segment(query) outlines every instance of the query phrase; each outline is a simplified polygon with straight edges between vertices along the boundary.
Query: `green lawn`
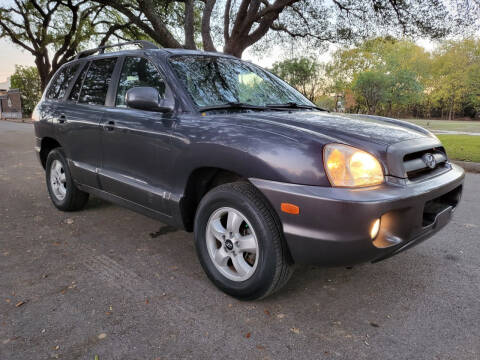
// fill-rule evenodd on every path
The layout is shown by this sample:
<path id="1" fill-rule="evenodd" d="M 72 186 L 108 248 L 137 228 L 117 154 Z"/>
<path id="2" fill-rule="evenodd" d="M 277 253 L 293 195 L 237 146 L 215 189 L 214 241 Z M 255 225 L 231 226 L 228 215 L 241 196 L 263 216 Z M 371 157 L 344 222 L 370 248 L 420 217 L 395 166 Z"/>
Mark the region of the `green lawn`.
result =
<path id="1" fill-rule="evenodd" d="M 438 120 L 414 119 L 405 119 L 405 121 L 411 122 L 418 125 L 423 127 L 431 131 L 434 130 L 454 131 L 465 132 L 473 132 L 480 133 L 480 120 L 474 121 L 460 121 Z"/>
<path id="2" fill-rule="evenodd" d="M 469 161 L 476 162 L 480 162 L 480 136 L 464 135 L 459 135 L 439 134 L 438 137 L 442 142 L 448 154 L 449 158 L 456 160 Z"/>

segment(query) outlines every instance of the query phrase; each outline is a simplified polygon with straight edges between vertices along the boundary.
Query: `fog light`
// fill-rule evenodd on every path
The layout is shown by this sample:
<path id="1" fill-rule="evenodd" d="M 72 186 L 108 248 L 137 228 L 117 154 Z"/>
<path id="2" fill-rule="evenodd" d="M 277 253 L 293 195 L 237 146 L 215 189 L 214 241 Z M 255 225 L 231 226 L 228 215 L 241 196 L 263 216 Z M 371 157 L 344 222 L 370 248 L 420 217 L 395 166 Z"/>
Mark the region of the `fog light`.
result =
<path id="1" fill-rule="evenodd" d="M 370 234 L 372 241 L 377 236 L 380 228 L 380 217 L 373 222 L 373 223 L 371 227 Z"/>

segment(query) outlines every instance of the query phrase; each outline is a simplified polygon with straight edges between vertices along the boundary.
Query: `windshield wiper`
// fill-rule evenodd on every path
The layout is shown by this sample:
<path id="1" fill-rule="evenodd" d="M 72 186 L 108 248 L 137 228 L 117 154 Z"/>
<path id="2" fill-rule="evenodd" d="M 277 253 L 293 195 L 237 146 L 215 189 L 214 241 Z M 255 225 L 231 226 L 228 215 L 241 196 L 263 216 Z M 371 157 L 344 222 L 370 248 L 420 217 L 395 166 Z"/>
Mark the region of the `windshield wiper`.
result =
<path id="1" fill-rule="evenodd" d="M 238 109 L 257 110 L 267 110 L 268 108 L 264 106 L 255 105 L 246 103 L 236 102 L 229 102 L 227 103 L 207 106 L 203 106 L 198 109 L 201 111 L 217 110 L 230 109 Z"/>
<path id="2" fill-rule="evenodd" d="M 269 108 L 276 108 L 295 109 L 312 109 L 321 111 L 325 111 L 329 112 L 328 110 L 312 105 L 303 104 L 299 104 L 294 102 L 286 102 L 288 103 L 278 104 L 267 104 L 266 106 Z"/>

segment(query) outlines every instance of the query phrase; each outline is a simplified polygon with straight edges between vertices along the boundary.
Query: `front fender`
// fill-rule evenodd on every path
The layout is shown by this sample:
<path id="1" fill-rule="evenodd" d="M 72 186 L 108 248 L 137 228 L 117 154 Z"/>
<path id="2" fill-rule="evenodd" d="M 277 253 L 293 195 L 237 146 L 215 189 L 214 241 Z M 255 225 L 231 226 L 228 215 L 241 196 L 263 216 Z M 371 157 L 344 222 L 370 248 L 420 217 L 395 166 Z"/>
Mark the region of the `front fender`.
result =
<path id="1" fill-rule="evenodd" d="M 175 186 L 174 193 L 181 194 L 185 188 L 187 179 L 192 172 L 199 168 L 206 167 L 219 168 L 236 173 L 246 178 L 257 178 L 288 183 L 322 186 L 330 186 L 324 171 L 322 155 L 323 142 L 301 134 L 284 134 L 261 128 L 227 122 L 205 121 L 191 119 L 191 121 L 179 122 L 175 128 L 172 138 L 173 142 L 172 151 L 172 182 Z"/>

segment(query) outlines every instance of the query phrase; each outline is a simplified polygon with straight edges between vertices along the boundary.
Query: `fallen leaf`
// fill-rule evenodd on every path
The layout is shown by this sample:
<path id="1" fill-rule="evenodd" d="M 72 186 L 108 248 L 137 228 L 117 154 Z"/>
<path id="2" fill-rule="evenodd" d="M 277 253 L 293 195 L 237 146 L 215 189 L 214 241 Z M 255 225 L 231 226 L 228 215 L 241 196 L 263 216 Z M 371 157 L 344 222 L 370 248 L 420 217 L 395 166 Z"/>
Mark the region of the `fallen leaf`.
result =
<path id="1" fill-rule="evenodd" d="M 59 350 L 60 346 L 59 348 L 59 345 L 57 345 L 53 348 L 56 350 Z"/>
<path id="2" fill-rule="evenodd" d="M 15 306 L 18 307 L 19 307 L 25 304 L 25 301 L 19 301 L 18 304 L 17 302 Z"/>
<path id="3" fill-rule="evenodd" d="M 108 336 L 107 335 L 106 333 L 101 333 L 97 336 L 99 340 L 104 339 Z"/>
<path id="4" fill-rule="evenodd" d="M 145 304 L 149 304 L 149 300 L 148 297 L 145 301 Z"/>
<path id="5" fill-rule="evenodd" d="M 271 315 L 269 311 L 270 310 L 265 309 L 264 312 L 267 316 L 271 316 Z"/>
<path id="6" fill-rule="evenodd" d="M 300 334 L 300 330 L 297 328 L 294 327 L 290 329 L 293 333 L 298 334 Z"/>
<path id="7" fill-rule="evenodd" d="M 6 302 L 9 303 L 12 301 L 9 299 L 5 299 Z"/>
<path id="8" fill-rule="evenodd" d="M 246 338 L 250 338 L 251 337 L 251 333 L 249 331 L 245 336 Z"/>

